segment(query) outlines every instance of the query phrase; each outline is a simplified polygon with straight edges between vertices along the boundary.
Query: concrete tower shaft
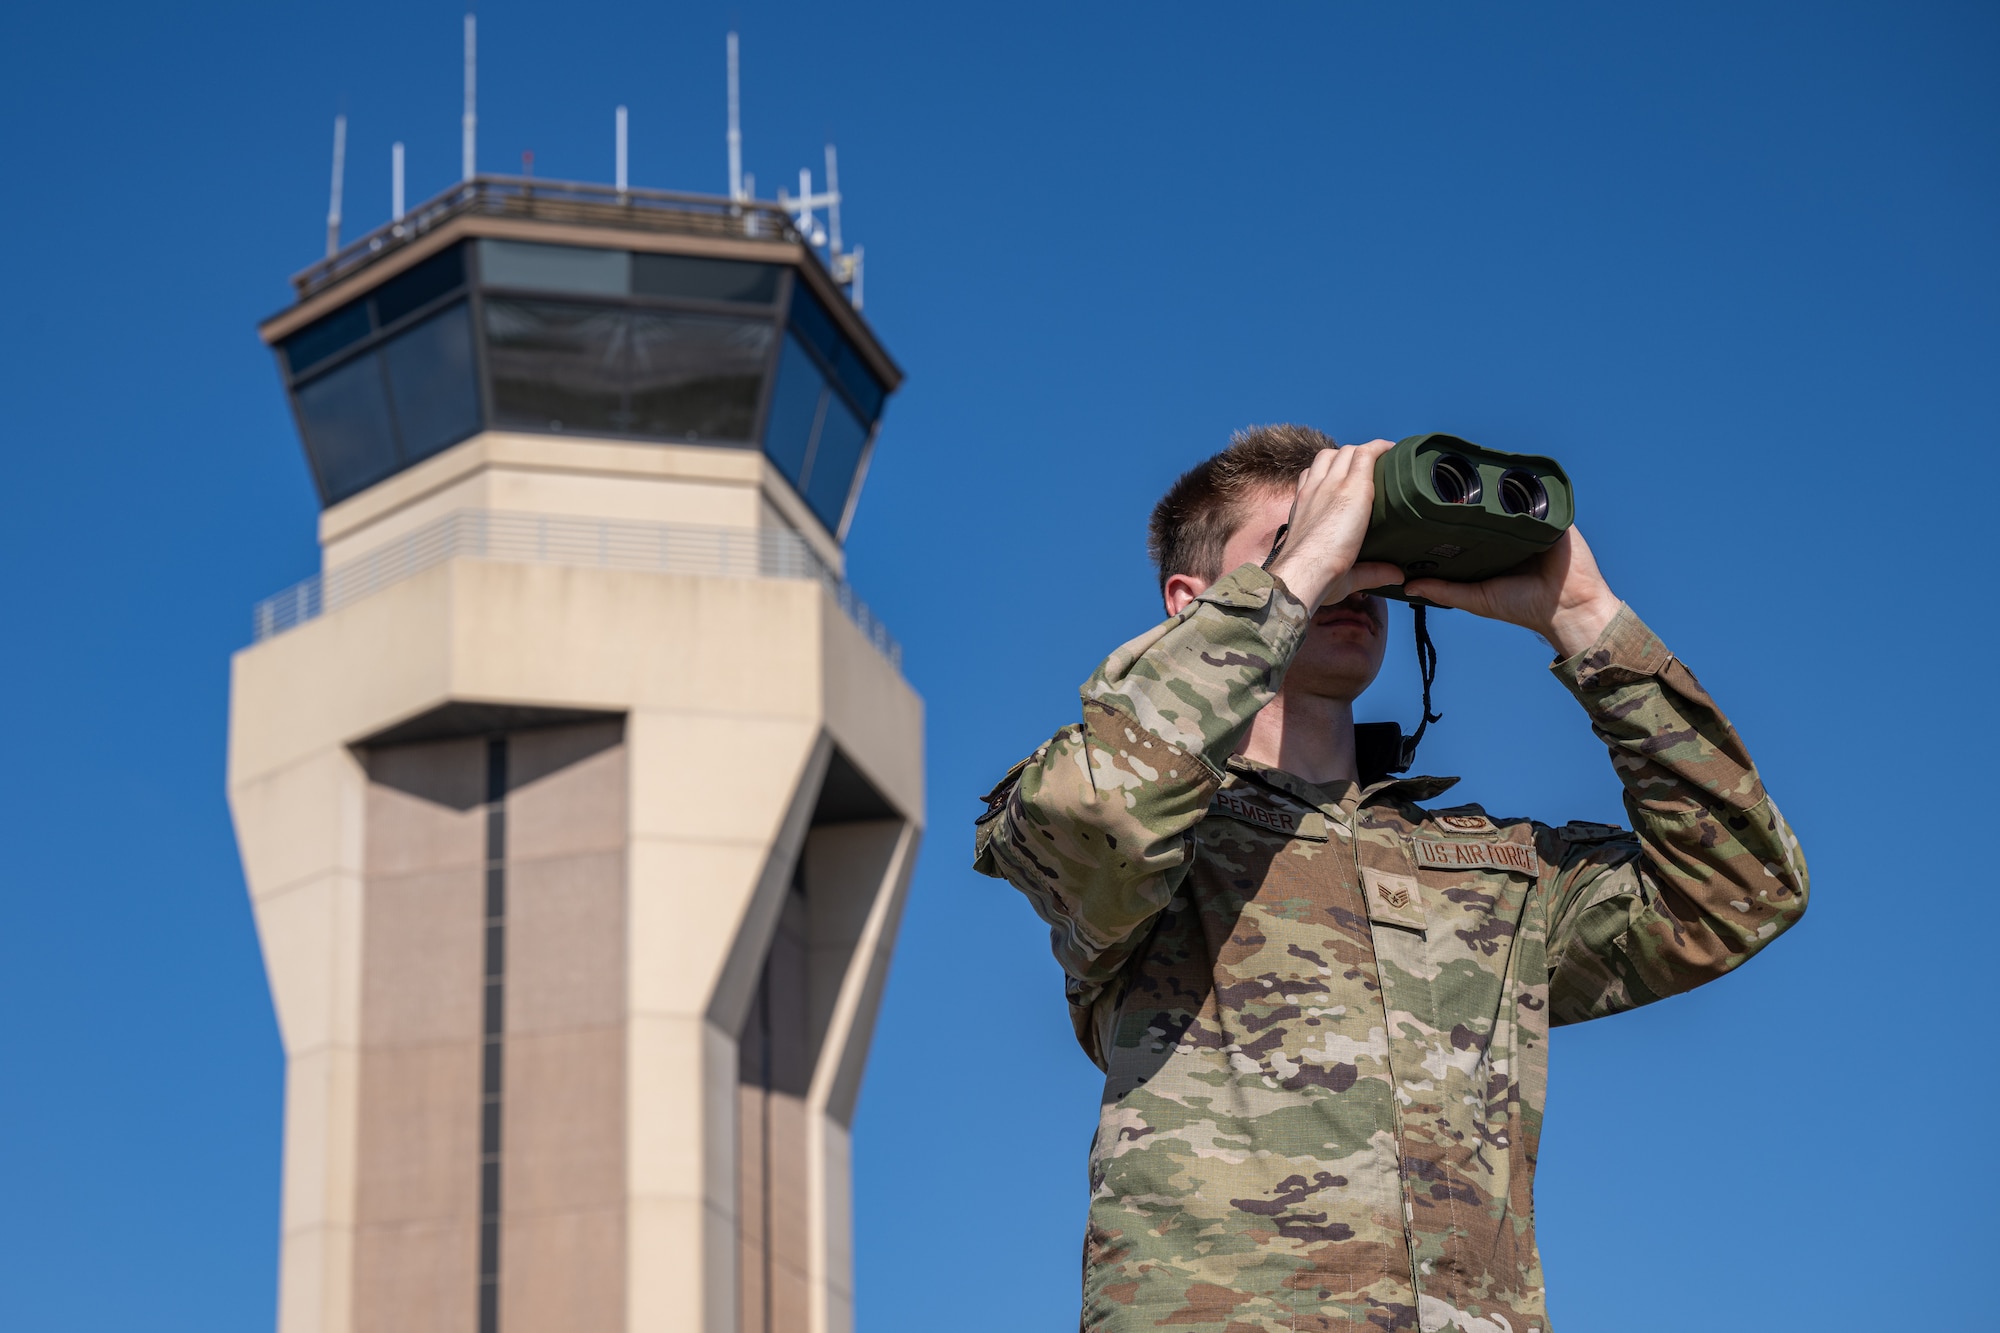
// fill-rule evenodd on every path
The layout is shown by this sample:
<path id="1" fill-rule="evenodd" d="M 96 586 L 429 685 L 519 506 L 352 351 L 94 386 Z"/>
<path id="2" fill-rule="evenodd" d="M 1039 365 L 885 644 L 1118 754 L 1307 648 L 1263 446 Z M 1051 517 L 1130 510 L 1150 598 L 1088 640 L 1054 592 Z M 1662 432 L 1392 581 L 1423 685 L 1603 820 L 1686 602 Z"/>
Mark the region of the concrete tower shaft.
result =
<path id="1" fill-rule="evenodd" d="M 474 178 L 299 276 L 299 303 L 266 323 L 322 498 L 320 574 L 259 607 L 256 643 L 233 660 L 228 792 L 288 1059 L 280 1333 L 846 1330 L 851 1327 L 848 1132 L 906 885 L 923 825 L 922 703 L 900 675 L 896 647 L 843 581 L 841 551 L 883 407 L 901 375 L 779 209 L 740 201 Z"/>

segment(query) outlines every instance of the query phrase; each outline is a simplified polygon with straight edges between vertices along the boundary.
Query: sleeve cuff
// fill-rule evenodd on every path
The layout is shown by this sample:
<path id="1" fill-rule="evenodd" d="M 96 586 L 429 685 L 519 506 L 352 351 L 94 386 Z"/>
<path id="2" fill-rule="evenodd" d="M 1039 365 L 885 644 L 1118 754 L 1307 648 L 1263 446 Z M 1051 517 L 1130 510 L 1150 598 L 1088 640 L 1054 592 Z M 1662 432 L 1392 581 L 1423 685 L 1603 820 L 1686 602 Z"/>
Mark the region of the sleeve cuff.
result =
<path id="1" fill-rule="evenodd" d="M 1262 568 L 1248 563 L 1216 581 L 1177 616 L 1115 650 L 1084 685 L 1081 696 L 1122 713 L 1162 740 L 1219 766 L 1254 715 L 1274 696 L 1310 620 L 1305 607 Z"/>
<path id="2" fill-rule="evenodd" d="M 1277 577 L 1255 563 L 1246 563 L 1220 578 L 1194 600 L 1219 606 L 1244 609 L 1259 609 L 1280 598 L 1298 608 L 1298 616 L 1303 618 L 1304 606 Z"/>
<path id="3" fill-rule="evenodd" d="M 1579 696 L 1657 676 L 1674 657 L 1626 603 L 1619 610 L 1592 646 L 1573 656 L 1553 663 L 1550 669 L 1564 685 Z"/>

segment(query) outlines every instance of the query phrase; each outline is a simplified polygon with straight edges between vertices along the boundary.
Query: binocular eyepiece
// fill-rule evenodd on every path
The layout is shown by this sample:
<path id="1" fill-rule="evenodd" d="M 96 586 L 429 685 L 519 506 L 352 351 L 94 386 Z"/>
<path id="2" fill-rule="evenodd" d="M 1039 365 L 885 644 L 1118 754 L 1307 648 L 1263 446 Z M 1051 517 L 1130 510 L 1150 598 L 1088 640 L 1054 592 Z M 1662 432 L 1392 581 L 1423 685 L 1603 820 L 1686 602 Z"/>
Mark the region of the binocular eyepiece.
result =
<path id="1" fill-rule="evenodd" d="M 1574 499 L 1568 476 L 1554 459 L 1487 449 L 1455 436 L 1433 433 L 1406 438 L 1376 461 L 1376 500 L 1360 560 L 1394 562 L 1409 578 L 1434 577 L 1471 583 L 1503 573 L 1551 547 L 1574 520 Z M 1413 601 L 1396 588 L 1375 589 L 1382 596 Z"/>

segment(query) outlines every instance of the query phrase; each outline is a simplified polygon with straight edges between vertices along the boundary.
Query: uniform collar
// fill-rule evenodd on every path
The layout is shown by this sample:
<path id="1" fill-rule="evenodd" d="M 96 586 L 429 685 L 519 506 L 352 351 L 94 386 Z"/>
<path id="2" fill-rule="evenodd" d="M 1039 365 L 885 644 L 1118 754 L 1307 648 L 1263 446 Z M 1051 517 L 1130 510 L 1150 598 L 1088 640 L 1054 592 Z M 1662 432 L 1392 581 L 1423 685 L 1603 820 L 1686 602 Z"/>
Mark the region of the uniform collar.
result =
<path id="1" fill-rule="evenodd" d="M 1369 785 L 1362 791 L 1361 802 L 1366 803 L 1379 796 L 1388 795 L 1415 801 L 1429 800 L 1456 785 L 1461 779 L 1456 776 L 1420 776 L 1393 778 Z"/>
<path id="2" fill-rule="evenodd" d="M 1324 785 L 1311 783 L 1292 774 L 1236 754 L 1227 760 L 1226 767 L 1234 773 L 1302 801 L 1345 823 L 1345 806 L 1354 800 L 1356 784 L 1340 780 Z"/>
<path id="3" fill-rule="evenodd" d="M 1311 783 L 1289 773 L 1236 754 L 1228 759 L 1226 766 L 1229 770 L 1278 791 L 1304 801 L 1331 815 L 1382 796 L 1399 797 L 1413 801 L 1429 800 L 1457 784 L 1460 779 L 1455 776 L 1414 776 L 1390 778 L 1357 789 L 1357 784 L 1341 781 L 1323 785 Z"/>

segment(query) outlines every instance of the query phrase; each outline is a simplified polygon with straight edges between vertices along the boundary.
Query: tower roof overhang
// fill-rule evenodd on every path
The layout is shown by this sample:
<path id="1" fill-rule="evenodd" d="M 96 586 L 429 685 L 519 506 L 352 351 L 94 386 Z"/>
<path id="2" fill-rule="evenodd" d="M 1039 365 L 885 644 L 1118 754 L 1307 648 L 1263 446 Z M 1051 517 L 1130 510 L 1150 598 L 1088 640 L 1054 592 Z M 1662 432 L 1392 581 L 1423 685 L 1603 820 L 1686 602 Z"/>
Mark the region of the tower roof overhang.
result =
<path id="1" fill-rule="evenodd" d="M 459 184 L 292 276 L 297 301 L 258 325 L 259 337 L 271 347 L 315 320 L 464 239 L 477 237 L 785 264 L 793 268 L 824 305 L 891 394 L 902 384 L 903 372 L 842 293 L 839 286 L 781 207 L 765 201 L 731 201 L 725 197 L 546 180 L 524 177 L 480 176 Z"/>

